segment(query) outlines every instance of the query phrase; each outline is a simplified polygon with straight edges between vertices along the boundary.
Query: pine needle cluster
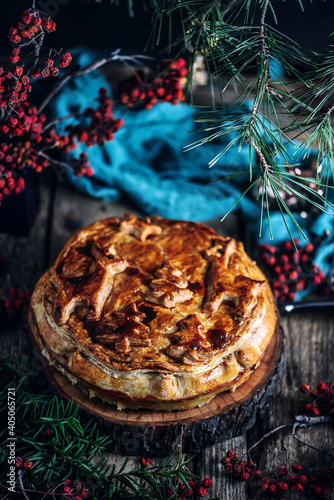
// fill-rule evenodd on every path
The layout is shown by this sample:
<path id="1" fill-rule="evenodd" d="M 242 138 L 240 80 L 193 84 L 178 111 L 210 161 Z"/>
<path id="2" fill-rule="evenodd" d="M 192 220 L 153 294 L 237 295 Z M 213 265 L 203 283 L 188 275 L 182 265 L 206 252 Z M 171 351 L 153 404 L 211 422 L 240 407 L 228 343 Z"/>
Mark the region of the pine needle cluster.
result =
<path id="1" fill-rule="evenodd" d="M 318 52 L 306 50 L 280 30 L 283 20 L 278 19 L 275 10 L 277 2 L 269 0 L 152 0 L 150 4 L 154 11 L 153 29 L 151 35 L 152 44 L 159 44 L 162 31 L 170 32 L 169 49 L 188 52 L 190 61 L 189 92 L 191 97 L 193 85 L 192 73 L 198 54 L 204 59 L 212 91 L 212 105 L 196 114 L 195 120 L 202 123 L 203 137 L 189 145 L 187 149 L 225 138 L 221 152 L 209 161 L 209 166 L 214 166 L 232 146 L 237 148 L 248 147 L 249 155 L 249 164 L 246 170 L 243 165 L 237 175 L 246 175 L 247 186 L 242 196 L 257 189 L 257 198 L 261 206 L 260 229 L 265 215 L 268 219 L 270 229 L 270 210 L 279 208 L 284 220 L 288 215 L 304 235 L 286 200 L 295 195 L 323 210 L 332 213 L 333 206 L 328 199 L 328 190 L 332 186 L 334 158 L 334 133 L 332 125 L 334 82 L 333 72 L 334 46 Z M 285 166 L 299 164 L 311 155 L 315 156 L 312 177 L 296 175 Z M 172 26 L 176 19 L 181 24 L 182 34 L 175 40 L 172 36 Z M 303 22 L 303 0 L 294 0 L 300 4 L 301 15 L 298 22 Z M 213 96 L 218 87 L 219 103 Z M 235 96 L 231 103 L 231 91 Z M 275 203 L 270 202 L 270 198 L 275 199 Z"/>
<path id="2" fill-rule="evenodd" d="M 23 358 L 16 365 L 6 360 L 0 360 L 0 420 L 1 424 L 0 441 L 0 489 L 6 498 L 6 490 L 8 466 L 8 433 L 7 424 L 8 392 L 9 388 L 15 388 L 16 406 L 15 424 L 16 448 L 16 456 L 33 463 L 31 469 L 18 475 L 16 487 L 17 494 L 11 494 L 10 498 L 22 498 L 22 494 L 30 500 L 45 498 L 59 498 L 60 487 L 65 480 L 78 481 L 89 491 L 89 498 L 93 500 L 126 499 L 131 498 L 148 500 L 172 498 L 168 493 L 171 489 L 175 494 L 180 481 L 187 486 L 193 475 L 187 467 L 189 460 L 184 454 L 172 455 L 161 465 L 144 467 L 138 460 L 138 466 L 129 470 L 127 459 L 120 468 L 106 459 L 106 451 L 110 450 L 111 442 L 110 437 L 101 433 L 95 421 L 79 412 L 79 408 L 71 402 L 64 402 L 52 394 L 45 378 L 40 376 L 40 372 L 33 370 L 27 358 Z"/>

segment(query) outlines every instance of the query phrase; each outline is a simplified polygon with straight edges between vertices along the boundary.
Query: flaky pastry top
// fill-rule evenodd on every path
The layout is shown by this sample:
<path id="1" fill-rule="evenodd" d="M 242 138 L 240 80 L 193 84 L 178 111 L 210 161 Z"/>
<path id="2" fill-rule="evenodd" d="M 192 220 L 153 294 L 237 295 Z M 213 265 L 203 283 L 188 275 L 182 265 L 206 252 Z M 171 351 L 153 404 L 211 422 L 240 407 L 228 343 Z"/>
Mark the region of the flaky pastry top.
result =
<path id="1" fill-rule="evenodd" d="M 275 306 L 269 286 L 261 271 L 245 252 L 242 243 L 220 236 L 213 230 L 199 223 L 164 219 L 156 216 L 140 219 L 127 213 L 123 218 L 111 218 L 100 221 L 78 231 L 69 239 L 43 282 L 42 294 L 47 321 L 57 334 L 75 344 L 80 352 L 94 359 L 103 369 L 125 374 L 137 370 L 173 373 L 195 373 L 206 372 L 233 353 L 238 357 L 238 349 L 253 338 L 257 349 L 256 338 L 263 339 L 268 329 L 273 331 L 276 321 Z M 247 360 L 239 360 L 247 367 Z"/>

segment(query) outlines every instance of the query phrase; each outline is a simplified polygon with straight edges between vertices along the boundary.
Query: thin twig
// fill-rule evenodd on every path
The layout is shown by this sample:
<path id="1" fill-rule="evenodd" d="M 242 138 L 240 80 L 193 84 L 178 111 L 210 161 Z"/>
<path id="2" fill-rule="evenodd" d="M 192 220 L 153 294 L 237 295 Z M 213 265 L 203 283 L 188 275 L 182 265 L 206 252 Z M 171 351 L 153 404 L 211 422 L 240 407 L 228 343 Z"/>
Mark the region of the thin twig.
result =
<path id="1" fill-rule="evenodd" d="M 18 472 L 18 477 L 22 493 L 26 500 L 30 500 L 28 496 L 26 494 L 23 483 L 22 476 L 22 472 L 20 469 Z"/>
<path id="2" fill-rule="evenodd" d="M 282 429 L 290 426 L 294 424 L 285 424 L 280 426 L 279 426 L 262 436 L 262 438 L 249 448 L 247 452 L 249 458 L 251 461 L 250 451 L 256 447 L 258 445 L 265 439 L 271 435 Z"/>
<path id="3" fill-rule="evenodd" d="M 329 453 L 324 450 L 322 450 L 308 443 L 307 443 L 302 440 L 296 435 L 294 435 L 293 438 L 295 439 L 306 446 L 315 450 L 319 452 L 332 458 L 333 458 L 333 454 Z"/>
<path id="4" fill-rule="evenodd" d="M 61 117 L 58 118 L 51 121 L 42 129 L 41 134 L 42 134 L 48 129 L 52 126 L 60 122 L 70 118 L 78 118 L 84 116 L 84 113 L 71 113 L 71 114 Z"/>
<path id="5" fill-rule="evenodd" d="M 62 88 L 68 81 L 79 76 L 83 76 L 88 74 L 93 71 L 112 61 L 119 61 L 123 62 L 126 60 L 130 60 L 134 62 L 134 63 L 138 63 L 137 59 L 142 58 L 147 59 L 147 57 L 138 55 L 132 56 L 119 56 L 120 50 L 121 49 L 117 49 L 109 56 L 98 60 L 88 65 L 83 68 L 80 68 L 72 72 L 61 78 L 51 91 L 45 98 L 42 102 L 38 110 L 38 115 L 46 107 L 51 100 Z"/>

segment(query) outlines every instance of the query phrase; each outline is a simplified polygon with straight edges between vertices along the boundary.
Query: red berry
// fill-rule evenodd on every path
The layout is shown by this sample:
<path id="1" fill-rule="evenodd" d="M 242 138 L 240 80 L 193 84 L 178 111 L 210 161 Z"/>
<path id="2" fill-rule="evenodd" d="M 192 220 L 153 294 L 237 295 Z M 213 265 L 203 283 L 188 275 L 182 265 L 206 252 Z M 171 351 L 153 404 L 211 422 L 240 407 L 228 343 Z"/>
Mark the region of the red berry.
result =
<path id="1" fill-rule="evenodd" d="M 274 256 L 270 256 L 269 258 L 268 256 L 267 263 L 270 267 L 271 266 L 275 265 L 276 261 L 276 258 Z"/>
<path id="2" fill-rule="evenodd" d="M 15 462 L 16 460 L 16 467 L 18 467 L 18 468 L 22 466 L 23 462 L 23 459 L 20 457 L 16 457 Z"/>
<path id="3" fill-rule="evenodd" d="M 309 243 L 304 246 L 304 250 L 308 253 L 312 252 L 314 249 L 314 247 L 312 243 Z"/>
<path id="4" fill-rule="evenodd" d="M 54 63 L 54 60 L 52 58 L 48 57 L 45 61 L 44 63 L 46 68 L 50 68 L 49 69 L 53 67 Z"/>
<path id="5" fill-rule="evenodd" d="M 11 63 L 17 63 L 19 60 L 19 56 L 15 55 L 11 55 L 9 58 Z"/>
<path id="6" fill-rule="evenodd" d="M 32 467 L 33 463 L 34 462 L 30 461 L 26 460 L 23 464 L 24 468 L 26 469 L 30 469 Z"/>
<path id="7" fill-rule="evenodd" d="M 280 482 L 278 485 L 279 490 L 282 491 L 287 491 L 289 487 L 287 483 L 283 482 Z"/>
<path id="8" fill-rule="evenodd" d="M 322 281 L 322 278 L 317 275 L 315 275 L 312 279 L 312 284 L 318 286 L 316 285 L 320 285 Z"/>
<path id="9" fill-rule="evenodd" d="M 50 76 L 50 70 L 47 68 L 45 68 L 41 70 L 40 73 L 43 78 L 46 78 Z"/>
<path id="10" fill-rule="evenodd" d="M 303 469 L 302 468 L 299 464 L 295 464 L 292 466 L 292 470 L 295 472 L 299 472 Z"/>
<path id="11" fill-rule="evenodd" d="M 302 393 L 306 393 L 310 391 L 310 386 L 306 384 L 303 384 L 300 388 L 300 390 Z"/>
<path id="12" fill-rule="evenodd" d="M 32 69 L 30 72 L 30 77 L 33 77 L 31 78 L 36 79 L 39 75 L 39 71 L 35 69 Z"/>
<path id="13" fill-rule="evenodd" d="M 317 390 L 322 393 L 324 393 L 328 391 L 329 389 L 326 383 L 322 382 L 318 382 L 320 383 L 317 386 Z"/>
<path id="14" fill-rule="evenodd" d="M 212 481 L 210 478 L 204 478 L 202 482 L 202 486 L 208 489 L 209 488 L 211 487 L 213 482 Z"/>
<path id="15" fill-rule="evenodd" d="M 298 272 L 295 270 L 293 271 L 289 274 L 289 278 L 292 280 L 296 280 L 298 277 Z"/>

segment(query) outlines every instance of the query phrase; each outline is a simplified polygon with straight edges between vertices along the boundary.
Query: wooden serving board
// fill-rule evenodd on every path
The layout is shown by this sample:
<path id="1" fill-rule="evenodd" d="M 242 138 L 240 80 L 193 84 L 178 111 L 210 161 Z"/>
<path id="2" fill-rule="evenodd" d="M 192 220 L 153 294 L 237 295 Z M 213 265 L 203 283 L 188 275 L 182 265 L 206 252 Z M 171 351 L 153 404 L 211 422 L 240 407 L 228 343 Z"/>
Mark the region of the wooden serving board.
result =
<path id="1" fill-rule="evenodd" d="M 181 443 L 184 451 L 195 453 L 204 447 L 210 446 L 227 438 L 235 437 L 244 433 L 252 427 L 258 417 L 262 417 L 268 406 L 270 398 L 274 393 L 283 370 L 284 354 L 284 336 L 281 326 L 278 326 L 272 339 L 259 365 L 245 382 L 233 392 L 227 391 L 218 395 L 205 405 L 188 410 L 166 412 L 141 409 L 137 410 L 126 409 L 121 411 L 97 398 L 90 398 L 78 386 L 73 384 L 55 368 L 48 365 L 41 353 L 41 347 L 37 329 L 31 328 L 31 340 L 42 358 L 45 366 L 47 377 L 53 388 L 58 395 L 79 405 L 82 410 L 97 417 L 104 431 L 109 433 L 112 437 L 115 451 L 127 455 L 164 456 L 179 448 Z"/>

